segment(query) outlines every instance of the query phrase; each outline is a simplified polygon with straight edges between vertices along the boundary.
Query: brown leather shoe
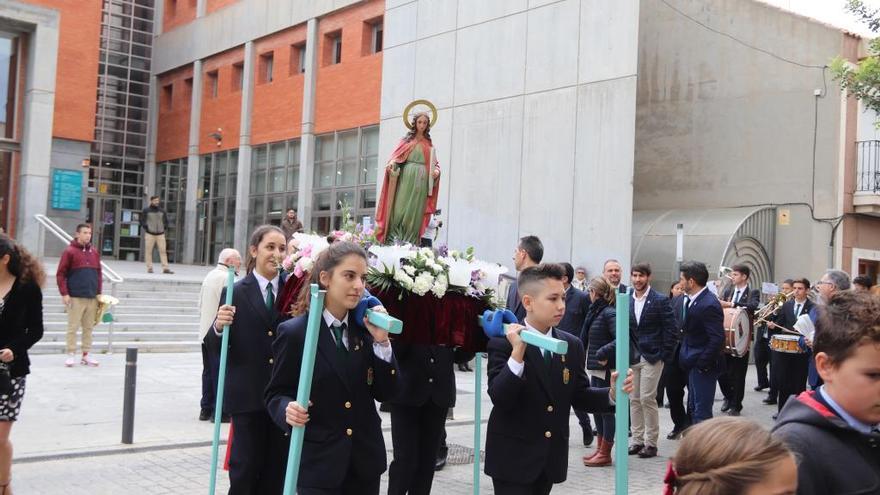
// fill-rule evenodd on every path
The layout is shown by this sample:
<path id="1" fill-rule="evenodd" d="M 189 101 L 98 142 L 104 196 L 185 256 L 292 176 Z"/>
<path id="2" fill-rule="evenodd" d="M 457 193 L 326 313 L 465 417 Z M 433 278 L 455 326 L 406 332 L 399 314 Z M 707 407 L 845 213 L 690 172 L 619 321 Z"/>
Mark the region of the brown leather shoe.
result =
<path id="1" fill-rule="evenodd" d="M 582 460 L 586 466 L 586 463 L 593 458 L 598 455 L 600 451 L 602 446 L 605 442 L 603 437 L 599 436 L 596 450 L 590 454 L 582 456 Z"/>
<path id="2" fill-rule="evenodd" d="M 641 458 L 651 458 L 657 456 L 657 447 L 653 446 L 645 446 L 643 450 L 637 455 Z"/>
<path id="3" fill-rule="evenodd" d="M 644 450 L 645 446 L 641 444 L 634 444 L 629 447 L 628 452 L 629 455 L 634 455 L 639 454 Z"/>
<path id="4" fill-rule="evenodd" d="M 584 461 L 585 466 L 592 467 L 597 467 L 608 466 L 612 464 L 611 451 L 613 447 L 613 442 L 605 442 L 600 448 L 598 454 L 589 460 Z"/>

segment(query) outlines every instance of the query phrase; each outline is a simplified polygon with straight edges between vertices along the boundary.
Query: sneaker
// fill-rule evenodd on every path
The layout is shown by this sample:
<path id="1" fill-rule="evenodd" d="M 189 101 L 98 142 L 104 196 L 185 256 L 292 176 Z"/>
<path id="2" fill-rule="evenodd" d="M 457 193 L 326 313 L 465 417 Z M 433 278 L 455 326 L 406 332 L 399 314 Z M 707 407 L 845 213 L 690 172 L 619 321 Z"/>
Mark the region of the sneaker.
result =
<path id="1" fill-rule="evenodd" d="M 163 274 L 173 274 L 175 273 L 171 270 L 166 268 L 167 269 L 163 269 Z"/>
<path id="2" fill-rule="evenodd" d="M 73 354 L 69 354 L 68 357 L 65 362 L 65 366 L 68 367 L 73 367 L 75 364 L 75 358 Z"/>
<path id="3" fill-rule="evenodd" d="M 81 360 L 81 364 L 86 366 L 95 367 L 99 366 L 99 362 L 94 359 L 88 354 L 84 354 Z"/>

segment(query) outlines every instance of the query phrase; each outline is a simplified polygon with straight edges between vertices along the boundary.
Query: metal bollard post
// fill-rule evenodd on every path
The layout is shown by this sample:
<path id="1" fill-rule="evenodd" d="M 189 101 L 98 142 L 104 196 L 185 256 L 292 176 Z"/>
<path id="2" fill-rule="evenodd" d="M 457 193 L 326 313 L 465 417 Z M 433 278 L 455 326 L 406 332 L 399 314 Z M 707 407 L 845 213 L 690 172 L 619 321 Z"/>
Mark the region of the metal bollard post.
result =
<path id="1" fill-rule="evenodd" d="M 126 348 L 126 355 L 123 417 L 122 434 L 122 444 L 133 444 L 133 438 L 135 402 L 137 363 L 137 348 Z"/>

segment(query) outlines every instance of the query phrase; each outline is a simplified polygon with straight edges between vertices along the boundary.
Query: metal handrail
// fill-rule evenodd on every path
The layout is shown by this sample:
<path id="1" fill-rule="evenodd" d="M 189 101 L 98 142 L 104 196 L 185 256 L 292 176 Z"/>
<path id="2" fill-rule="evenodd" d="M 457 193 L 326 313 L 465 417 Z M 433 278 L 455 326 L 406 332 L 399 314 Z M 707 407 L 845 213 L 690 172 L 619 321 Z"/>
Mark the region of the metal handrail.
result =
<path id="1" fill-rule="evenodd" d="M 35 219 L 57 238 L 64 243 L 70 243 L 74 238 L 46 216 L 42 214 L 36 214 Z M 124 278 L 111 269 L 105 262 L 101 261 L 102 270 L 103 276 L 112 282 L 117 283 L 124 283 Z"/>

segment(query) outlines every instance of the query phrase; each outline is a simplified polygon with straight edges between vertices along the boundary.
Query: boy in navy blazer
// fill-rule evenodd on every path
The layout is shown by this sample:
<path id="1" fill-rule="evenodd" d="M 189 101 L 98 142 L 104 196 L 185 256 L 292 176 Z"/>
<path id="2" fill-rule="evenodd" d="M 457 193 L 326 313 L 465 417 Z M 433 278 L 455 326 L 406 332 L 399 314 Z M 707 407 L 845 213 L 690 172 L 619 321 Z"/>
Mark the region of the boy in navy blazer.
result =
<path id="1" fill-rule="evenodd" d="M 548 494 L 554 483 L 564 482 L 567 476 L 568 457 L 569 419 L 572 406 L 592 412 L 605 413 L 613 411 L 615 372 L 611 378 L 611 389 L 589 387 L 585 371 L 585 353 L 579 338 L 554 328 L 561 319 L 565 310 L 563 280 L 564 272 L 560 265 L 546 264 L 524 269 L 519 275 L 518 286 L 526 312 L 525 325 L 510 325 L 506 337 L 492 338 L 489 343 L 488 392 L 493 404 L 487 429 L 485 473 L 492 477 L 496 494 Z M 520 337 L 522 331 L 540 332 L 568 342 L 567 354 L 554 355 L 535 347 L 527 347 Z M 633 389 L 630 376 L 622 389 L 628 393 Z"/>
<path id="2" fill-rule="evenodd" d="M 723 370 L 722 348 L 724 335 L 723 321 L 724 317 L 719 301 L 706 287 L 708 280 L 708 271 L 704 263 L 691 261 L 682 264 L 680 268 L 680 279 L 685 295 L 676 311 L 683 315 L 683 336 L 679 356 L 680 365 L 688 374 L 688 403 L 692 416 L 692 425 L 711 418 L 717 377 Z"/>

